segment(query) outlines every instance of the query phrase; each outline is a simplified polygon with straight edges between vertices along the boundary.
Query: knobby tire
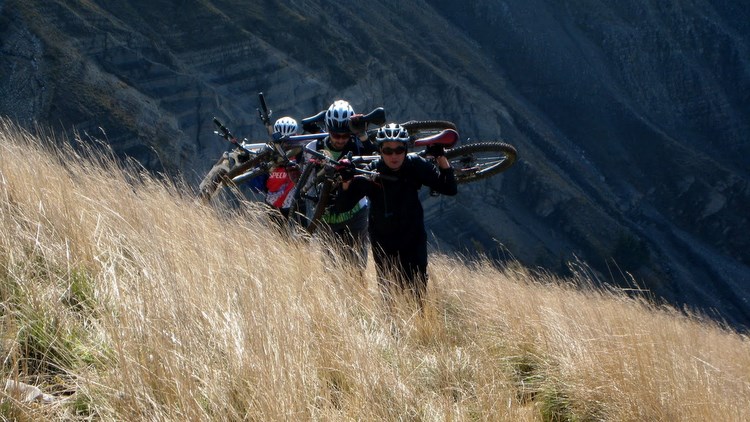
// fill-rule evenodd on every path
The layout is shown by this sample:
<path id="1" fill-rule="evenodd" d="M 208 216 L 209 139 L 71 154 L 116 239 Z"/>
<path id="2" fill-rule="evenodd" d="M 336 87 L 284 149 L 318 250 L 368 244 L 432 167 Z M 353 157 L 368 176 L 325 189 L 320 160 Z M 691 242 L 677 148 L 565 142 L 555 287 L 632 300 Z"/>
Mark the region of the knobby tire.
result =
<path id="1" fill-rule="evenodd" d="M 226 175 L 229 171 L 229 166 L 227 160 L 223 159 L 216 164 L 215 164 L 203 179 L 199 185 L 199 197 L 205 202 L 209 201 L 212 197 L 225 178 Z"/>
<path id="2" fill-rule="evenodd" d="M 449 121 L 437 120 L 426 120 L 422 121 L 412 120 L 400 124 L 410 132 L 431 131 L 438 131 L 448 129 L 458 130 L 455 124 Z"/>
<path id="3" fill-rule="evenodd" d="M 324 213 L 329 202 L 334 185 L 333 181 L 327 178 L 323 181 L 323 185 L 320 191 L 318 201 L 315 207 L 314 212 L 307 227 L 307 232 L 313 234 L 320 224 L 320 221 Z"/>
<path id="4" fill-rule="evenodd" d="M 210 201 L 211 199 L 222 186 L 228 186 L 232 184 L 231 179 L 245 172 L 249 169 L 256 166 L 259 160 L 251 158 L 244 162 L 232 166 L 232 161 L 237 162 L 234 158 L 226 158 L 222 157 L 212 168 L 203 179 L 199 185 L 199 195 L 202 200 L 206 202 Z"/>
<path id="5" fill-rule="evenodd" d="M 303 167 L 302 171 L 296 183 L 297 188 L 295 194 L 294 199 L 290 208 L 289 217 L 290 219 L 301 226 L 306 228 L 309 224 L 306 213 L 307 208 L 305 202 L 308 199 L 302 196 L 305 194 L 305 188 L 308 184 L 308 180 L 312 177 L 312 173 L 316 170 L 316 166 L 312 164 L 308 164 Z M 309 184 L 315 183 L 314 181 L 310 181 Z"/>
<path id="6" fill-rule="evenodd" d="M 449 121 L 437 120 L 427 120 L 421 121 L 413 120 L 401 123 L 401 126 L 404 127 L 411 136 L 419 138 L 436 133 L 446 129 L 458 130 L 455 124 Z"/>

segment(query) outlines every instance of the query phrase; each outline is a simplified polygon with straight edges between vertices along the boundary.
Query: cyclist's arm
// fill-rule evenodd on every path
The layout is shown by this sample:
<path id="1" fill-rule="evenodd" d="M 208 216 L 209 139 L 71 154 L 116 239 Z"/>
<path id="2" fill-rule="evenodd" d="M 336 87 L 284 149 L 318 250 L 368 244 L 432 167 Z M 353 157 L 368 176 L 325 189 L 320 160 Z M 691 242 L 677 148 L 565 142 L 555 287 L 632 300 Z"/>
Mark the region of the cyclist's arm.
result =
<path id="1" fill-rule="evenodd" d="M 421 160 L 420 168 L 420 172 L 423 176 L 422 183 L 437 192 L 444 195 L 452 196 L 457 194 L 457 186 L 453 169 L 445 157 L 437 157 L 437 165 L 431 163 L 425 160 Z"/>
<path id="2" fill-rule="evenodd" d="M 447 158 L 443 155 L 436 158 L 436 161 L 439 169 L 447 169 L 451 167 L 450 163 Z"/>
<path id="3" fill-rule="evenodd" d="M 250 190 L 251 188 L 254 192 L 263 193 L 268 193 L 267 182 L 269 179 L 268 173 L 257 176 L 250 180 L 249 184 Z"/>
<path id="4" fill-rule="evenodd" d="M 368 195 L 372 182 L 365 177 L 355 176 L 352 180 L 348 181 L 342 182 L 337 195 L 334 208 L 334 212 L 340 213 L 352 209 L 363 197 Z"/>

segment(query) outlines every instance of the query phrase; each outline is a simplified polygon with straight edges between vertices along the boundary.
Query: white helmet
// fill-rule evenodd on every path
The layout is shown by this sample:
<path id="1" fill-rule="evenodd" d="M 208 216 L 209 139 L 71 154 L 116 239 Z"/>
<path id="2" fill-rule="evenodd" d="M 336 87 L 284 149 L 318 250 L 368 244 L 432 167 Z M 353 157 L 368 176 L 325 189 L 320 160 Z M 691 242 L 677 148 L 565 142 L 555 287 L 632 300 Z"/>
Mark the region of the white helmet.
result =
<path id="1" fill-rule="evenodd" d="M 353 109 L 347 101 L 341 100 L 337 100 L 329 107 L 325 114 L 325 123 L 327 132 L 342 133 L 346 133 L 350 132 L 349 119 L 354 113 Z"/>
<path id="2" fill-rule="evenodd" d="M 400 125 L 396 123 L 391 123 L 378 129 L 376 136 L 376 142 L 378 146 L 385 142 L 400 142 L 406 144 L 410 140 L 410 136 L 405 128 Z"/>
<path id="3" fill-rule="evenodd" d="M 274 131 L 279 133 L 283 136 L 289 136 L 297 134 L 298 126 L 297 121 L 291 117 L 286 116 L 278 119 L 274 124 Z"/>

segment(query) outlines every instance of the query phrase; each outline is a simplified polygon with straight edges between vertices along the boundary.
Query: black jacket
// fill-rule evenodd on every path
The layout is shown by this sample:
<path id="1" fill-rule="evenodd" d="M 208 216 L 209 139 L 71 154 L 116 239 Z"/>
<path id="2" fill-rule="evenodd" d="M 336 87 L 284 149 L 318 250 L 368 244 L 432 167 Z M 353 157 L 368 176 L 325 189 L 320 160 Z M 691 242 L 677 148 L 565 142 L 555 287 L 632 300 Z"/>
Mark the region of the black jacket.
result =
<path id="1" fill-rule="evenodd" d="M 335 151 L 331 146 L 329 136 L 307 145 L 311 148 L 313 144 L 315 145 L 314 149 L 318 151 L 326 150 L 330 152 L 333 159 L 337 160 L 341 157 L 344 156 L 350 152 L 355 156 L 371 155 L 377 153 L 377 147 L 371 142 L 369 140 L 365 142 L 360 141 L 356 136 L 352 135 L 350 139 L 341 151 Z"/>
<path id="2" fill-rule="evenodd" d="M 345 210 L 350 208 L 364 196 L 369 197 L 371 203 L 369 217 L 369 230 L 372 242 L 387 251 L 395 251 L 402 248 L 426 243 L 426 233 L 424 225 L 424 215 L 418 192 L 423 185 L 427 186 L 444 195 L 456 195 L 457 187 L 452 168 L 441 170 L 433 164 L 414 154 L 408 154 L 400 169 L 396 171 L 389 169 L 382 160 L 377 160 L 369 166 L 380 174 L 373 180 L 366 177 L 354 177 L 347 190 L 339 192 L 336 201 L 336 209 Z"/>

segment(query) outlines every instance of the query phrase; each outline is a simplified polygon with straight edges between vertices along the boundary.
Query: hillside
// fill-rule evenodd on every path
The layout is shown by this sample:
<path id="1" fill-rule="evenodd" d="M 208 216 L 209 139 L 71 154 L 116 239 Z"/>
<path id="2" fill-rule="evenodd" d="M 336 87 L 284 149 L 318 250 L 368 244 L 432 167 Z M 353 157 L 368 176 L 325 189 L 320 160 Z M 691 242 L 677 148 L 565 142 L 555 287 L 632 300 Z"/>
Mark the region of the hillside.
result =
<path id="1" fill-rule="evenodd" d="M 218 115 L 238 134 L 262 140 L 263 131 L 255 115 L 255 93 L 264 91 L 277 115 L 309 116 L 339 97 L 350 99 L 358 111 L 385 105 L 391 120 L 440 119 L 456 121 L 464 140 L 503 140 L 517 147 L 522 161 L 503 176 L 463 189 L 458 198 L 428 201 L 428 224 L 441 251 L 488 254 L 500 260 L 510 255 L 527 265 L 566 275 L 568 264 L 582 258 L 609 283 L 632 287 L 633 281 L 677 306 L 695 306 L 738 327 L 750 326 L 748 218 L 750 191 L 747 168 L 750 97 L 749 11 L 731 2 L 710 0 L 647 2 L 505 1 L 475 1 L 469 6 L 450 1 L 383 2 L 334 4 L 314 0 L 250 2 L 222 1 L 156 1 L 136 7 L 116 1 L 6 1 L 0 3 L 0 113 L 32 128 L 35 121 L 68 132 L 75 130 L 111 144 L 117 155 L 133 157 L 147 169 L 196 184 L 225 147 L 212 133 L 211 118 Z"/>
<path id="2" fill-rule="evenodd" d="M 409 303 L 399 302 L 393 310 L 383 306 L 370 266 L 363 281 L 353 278 L 345 265 L 331 258 L 321 240 L 280 239 L 250 205 L 239 210 L 215 209 L 195 203 L 186 187 L 154 179 L 136 165 L 120 165 L 110 156 L 54 147 L 59 141 L 38 139 L 0 119 L 0 353 L 5 390 L 0 396 L 1 420 L 401 420 L 405 418 L 427 420 L 485 419 L 514 421 L 589 420 L 705 420 L 741 421 L 750 419 L 750 343 L 747 336 L 617 290 L 598 288 L 585 267 L 578 266 L 574 277 L 563 279 L 533 272 L 515 262 L 501 268 L 487 261 L 467 263 L 437 253 L 431 256 L 428 304 L 424 314 L 414 313 Z M 236 233 L 243 243 L 226 242 L 226 232 Z"/>

